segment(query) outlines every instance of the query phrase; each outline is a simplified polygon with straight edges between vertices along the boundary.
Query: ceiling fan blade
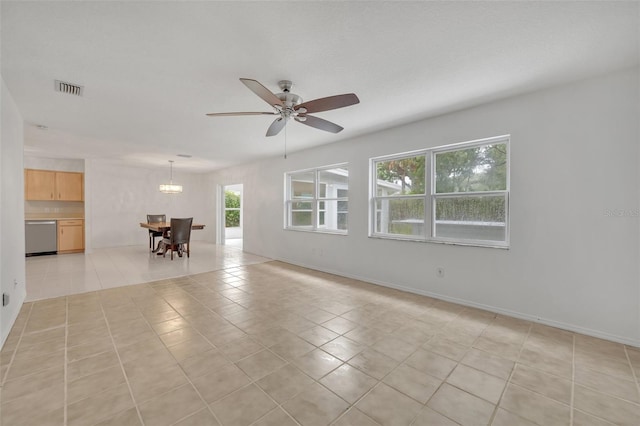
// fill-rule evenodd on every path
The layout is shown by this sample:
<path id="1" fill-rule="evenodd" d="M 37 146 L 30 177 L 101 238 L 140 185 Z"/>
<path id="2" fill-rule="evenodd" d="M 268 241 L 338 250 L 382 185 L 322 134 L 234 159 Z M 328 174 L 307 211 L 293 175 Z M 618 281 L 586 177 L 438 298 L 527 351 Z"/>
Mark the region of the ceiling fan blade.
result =
<path id="1" fill-rule="evenodd" d="M 209 113 L 205 115 L 210 116 L 237 116 L 256 115 L 277 115 L 277 113 L 275 112 L 226 112 L 224 113 Z"/>
<path id="2" fill-rule="evenodd" d="M 353 105 L 359 103 L 358 97 L 354 93 L 346 94 L 338 95 L 317 99 L 302 103 L 294 109 L 298 111 L 304 108 L 307 113 L 313 113 L 331 110 Z"/>
<path id="3" fill-rule="evenodd" d="M 320 118 L 312 116 L 307 115 L 303 116 L 303 120 L 299 120 L 296 116 L 296 121 L 301 123 L 315 128 L 333 133 L 339 133 L 344 128 L 336 124 Z"/>
<path id="4" fill-rule="evenodd" d="M 283 102 L 274 94 L 260 83 L 258 81 L 251 79 L 240 78 L 240 81 L 244 83 L 248 88 L 270 105 L 273 106 L 277 105 L 279 106 L 283 106 Z"/>
<path id="5" fill-rule="evenodd" d="M 286 124 L 286 120 L 284 118 L 280 117 L 274 121 L 270 126 L 267 131 L 266 135 L 267 137 L 276 135 L 284 128 Z"/>

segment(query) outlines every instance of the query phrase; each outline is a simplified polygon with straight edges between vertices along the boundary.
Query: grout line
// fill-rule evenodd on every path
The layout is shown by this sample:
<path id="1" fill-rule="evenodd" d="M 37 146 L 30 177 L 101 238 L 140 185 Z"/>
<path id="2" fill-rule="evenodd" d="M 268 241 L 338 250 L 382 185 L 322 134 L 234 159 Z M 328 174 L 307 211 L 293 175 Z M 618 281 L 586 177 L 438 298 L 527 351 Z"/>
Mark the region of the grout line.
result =
<path id="1" fill-rule="evenodd" d="M 527 332 L 527 334 L 521 345 L 513 367 L 507 379 L 504 387 L 497 402 L 494 410 L 490 418 L 490 423 L 488 424 L 493 424 L 502 400 L 505 394 L 507 389 L 511 383 L 512 378 L 518 366 L 518 362 L 522 353 L 525 344 L 531 335 L 531 331 L 533 327 L 533 323 L 529 322 L 529 326 Z M 513 413 L 521 417 L 520 414 Z"/>
<path id="2" fill-rule="evenodd" d="M 632 362 L 629 355 L 629 351 L 626 345 L 623 346 L 627 360 L 631 369 L 632 375 L 634 379 L 638 393 L 637 397 L 640 397 L 640 379 L 636 373 Z"/>
<path id="3" fill-rule="evenodd" d="M 276 407 L 281 409 L 291 418 L 298 424 L 299 424 L 291 415 L 289 412 L 282 407 L 284 403 L 279 403 L 275 400 L 258 385 L 257 382 L 268 375 L 290 364 L 295 368 L 299 370 L 308 377 L 314 382 L 326 389 L 335 395 L 339 398 L 344 401 L 340 396 L 336 394 L 331 390 L 327 388 L 319 382 L 319 379 L 317 380 L 310 376 L 298 367 L 292 362 L 274 352 L 268 347 L 259 342 L 256 342 L 265 350 L 284 361 L 286 363 L 280 367 L 272 372 L 258 379 L 254 379 L 246 374 L 242 369 L 240 369 L 247 377 L 249 380 L 249 384 L 246 385 L 239 388 L 219 399 L 217 402 L 224 399 L 237 392 L 249 386 L 254 385 L 264 394 L 271 400 L 275 403 Z M 214 344 L 205 336 L 197 329 L 194 327 L 195 331 L 215 348 L 225 359 L 238 368 L 235 362 L 226 356 L 223 352 L 219 351 L 218 347 Z M 200 393 L 187 375 L 183 372 L 187 380 L 194 388 L 209 410 L 216 420 L 220 421 L 219 420 L 213 411 L 210 406 L 204 399 Z M 234 324 L 230 322 L 225 318 L 217 313 L 207 306 L 202 304 L 206 308 L 216 315 L 220 316 L 220 318 L 227 322 L 231 325 L 237 328 L 244 333 L 250 338 L 255 341 L 250 334 L 239 328 Z M 213 293 L 219 294 L 223 297 L 217 290 L 213 290 L 206 287 L 199 282 L 190 277 L 189 278 L 190 281 L 202 288 L 204 288 Z M 188 296 L 192 298 L 199 303 L 199 301 L 187 291 L 183 290 L 181 286 L 174 284 L 176 286 L 184 293 Z M 184 320 L 184 317 L 178 310 L 173 307 L 170 302 L 160 295 L 159 296 L 174 309 Z M 345 401 L 349 406 L 345 412 L 349 410 L 355 404 L 349 404 L 349 402 Z M 260 417 L 261 418 L 265 416 L 273 410 L 271 410 Z M 234 266 L 230 268 L 225 268 L 221 270 L 235 268 L 238 266 Z M 247 358 L 253 354 L 245 356 L 243 359 Z M 316 349 L 321 349 L 317 346 L 313 345 Z M 329 374 L 336 369 L 332 369 L 328 374 Z M 347 364 L 344 361 L 341 365 Z M 178 364 L 182 370 L 182 368 L 178 361 Z M 320 379 L 326 375 L 325 373 Z M 345 414 L 343 412 L 340 417 Z M 245 281 L 243 277 L 242 281 Z M 145 321 L 149 322 L 145 318 Z M 256 419 L 256 423 L 257 421 L 260 419 Z M 189 416 L 193 414 L 192 412 Z M 292 332 L 294 335 L 296 334 Z M 339 368 L 339 366 L 335 368 Z"/>
<path id="4" fill-rule="evenodd" d="M 298 393 L 293 397 L 283 403 L 279 403 L 274 399 L 263 389 L 256 383 L 263 378 L 284 367 L 288 364 L 295 366 L 295 365 L 288 362 L 285 365 L 264 376 L 257 380 L 251 382 L 249 385 L 255 385 L 259 390 L 276 404 L 276 408 L 272 409 L 250 424 L 254 424 L 266 416 L 274 410 L 279 408 L 283 411 L 298 425 L 300 424 L 287 410 L 283 408 L 283 404 L 294 398 L 302 392 Z M 219 401 L 234 393 L 238 392 L 240 390 L 246 388 L 248 385 L 240 388 L 228 395 L 220 399 Z M 301 370 L 303 374 L 307 374 Z"/>
<path id="5" fill-rule="evenodd" d="M 63 412 L 63 424 L 67 426 L 68 422 L 68 346 L 69 324 L 69 302 L 68 297 L 65 297 L 65 337 L 64 350 L 63 383 L 64 401 Z"/>
<path id="6" fill-rule="evenodd" d="M 20 332 L 20 336 L 12 354 L 11 359 L 6 369 L 4 377 L 0 378 L 3 388 L 12 366 L 19 347 L 22 341 L 29 319 L 30 319 L 34 304 L 30 301 L 29 311 L 27 314 L 27 318 L 25 319 L 24 324 Z"/>
<path id="7" fill-rule="evenodd" d="M 133 302 L 140 312 L 142 317 L 146 323 L 155 334 L 172 358 L 175 360 L 176 364 L 184 376 L 188 383 L 194 390 L 204 404 L 205 407 L 218 423 L 222 424 L 200 392 L 188 376 L 179 362 L 168 348 L 169 348 L 160 337 L 160 334 L 154 329 L 149 321 L 140 309 L 139 305 L 132 299 Z M 154 292 L 154 293 L 175 310 L 179 317 L 188 323 L 195 331 L 199 335 L 204 339 L 216 350 L 219 349 L 203 335 L 201 334 L 199 330 L 192 326 L 191 324 L 163 295 L 159 294 L 153 286 L 149 286 Z M 200 411 L 199 409 L 198 411 L 191 413 L 173 423 L 174 424 Z M 177 389 L 177 387 L 156 396 L 152 399 L 158 398 L 160 396 Z M 171 284 L 174 286 L 179 287 L 181 291 L 191 296 L 188 292 L 185 291 L 175 284 Z M 224 354 L 218 351 L 222 356 L 226 358 Z M 196 281 L 189 277 L 189 281 Z M 198 303 L 200 302 L 194 298 Z M 172 278 L 168 278 L 170 281 Z"/>
<path id="8" fill-rule="evenodd" d="M 447 376 L 446 378 L 442 379 L 442 381 L 436 390 L 423 405 L 424 407 L 422 408 L 426 407 L 429 402 L 433 397 L 441 388 L 443 384 L 445 384 L 451 373 L 461 364 L 462 360 L 470 351 L 470 350 L 474 348 L 473 345 L 477 340 L 481 337 L 482 333 L 479 333 L 475 338 L 471 345 L 468 346 L 468 348 L 463 356 L 460 361 L 455 361 L 458 363 L 456 365 Z M 455 319 L 459 318 L 462 313 L 468 309 L 464 309 L 458 313 L 453 319 L 438 327 L 440 328 L 444 328 L 449 324 L 456 320 Z M 495 313 L 492 321 L 486 324 L 482 332 L 488 328 L 498 317 Z M 436 334 L 429 338 L 425 344 L 432 340 L 433 338 L 440 335 L 445 335 L 441 333 L 440 329 Z M 439 412 L 438 413 L 447 418 L 450 418 Z M 466 391 L 461 389 L 464 392 L 470 393 Z M 454 386 L 448 383 L 447 383 L 448 385 L 452 386 Z M 474 366 L 469 368 L 474 368 L 475 370 Z M 422 347 L 424 345 L 421 345 L 421 349 Z M 427 374 L 429 373 L 424 373 Z M 487 374 L 489 373 L 484 373 Z"/>
<path id="9" fill-rule="evenodd" d="M 103 317 L 104 318 L 114 351 L 115 352 L 123 375 L 135 408 L 139 419 L 142 425 L 145 424 L 138 406 L 135 399 L 130 383 L 125 371 L 119 352 L 112 334 L 110 325 L 104 309 L 102 298 L 98 295 L 98 299 Z"/>
<path id="10" fill-rule="evenodd" d="M 446 336 L 439 331 L 432 335 L 423 343 L 416 348 L 411 354 L 406 357 L 380 379 L 373 378 L 379 381 L 353 403 L 340 417 L 344 415 L 353 407 L 367 396 L 381 383 L 391 388 L 414 401 L 418 402 L 422 407 L 411 420 L 411 425 L 415 421 L 417 417 L 426 406 L 431 399 L 440 389 L 450 375 L 460 363 L 460 361 L 452 360 L 457 362 L 456 366 L 451 371 L 444 379 L 441 379 L 424 372 L 422 373 L 441 381 L 441 382 L 437 388 L 425 403 L 416 400 L 412 397 L 397 389 L 385 383 L 384 384 L 384 379 L 390 375 L 406 362 L 406 360 L 420 350 L 424 350 L 439 356 L 444 356 L 428 350 L 422 347 L 438 336 Z M 461 313 L 465 311 L 463 308 L 455 317 L 439 326 L 439 329 L 442 329 L 460 317 Z M 362 344 L 368 348 L 375 351 L 375 349 L 368 345 Z M 356 367 L 352 366 L 354 368 L 363 373 L 368 375 L 366 372 L 362 371 Z M 393 337 L 393 332 L 387 334 Z M 465 354 L 471 349 L 471 345 L 465 353 Z M 358 354 L 349 359 L 355 358 Z M 379 352 L 383 355 L 388 356 L 388 355 Z M 375 321 L 375 317 L 371 319 Z M 445 417 L 443 413 L 439 413 Z M 347 364 L 348 360 L 344 363 Z M 378 341 L 372 343 L 374 344 Z M 444 357 L 450 359 L 452 358 Z"/>
<path id="11" fill-rule="evenodd" d="M 27 284 L 37 284 L 37 289 L 28 290 L 25 301 L 30 302 L 91 292 L 151 282 L 159 280 L 185 277 L 201 273 L 212 272 L 235 267 L 244 267 L 273 261 L 272 259 L 240 251 L 230 247 L 221 247 L 215 244 L 197 241 L 197 245 L 201 248 L 204 256 L 214 256 L 214 259 L 220 256 L 226 259 L 227 255 L 233 255 L 236 263 L 225 268 L 222 264 L 200 260 L 192 261 L 186 272 L 180 268 L 181 264 L 177 261 L 175 265 L 167 263 L 161 270 L 160 276 L 137 279 L 132 282 L 128 281 L 127 267 L 123 269 L 123 265 L 133 264 L 131 259 L 145 259 L 145 264 L 148 263 L 149 252 L 146 244 L 126 247 L 96 249 L 91 253 L 86 253 L 43 256 L 41 262 L 26 261 L 26 267 L 44 265 L 45 271 L 42 275 L 54 279 L 70 272 L 69 268 L 65 268 L 61 271 L 55 266 L 61 264 L 66 265 L 70 263 L 72 267 L 76 264 L 68 259 L 84 259 L 84 263 L 78 262 L 84 266 L 76 271 L 72 268 L 71 272 L 88 271 L 94 271 L 98 279 L 99 289 L 78 291 L 74 288 L 66 288 L 63 294 L 48 294 L 44 291 L 47 283 L 44 279 L 34 283 L 29 279 Z M 108 287 L 104 280 L 110 277 L 103 275 L 105 271 L 117 272 L 117 278 L 118 284 L 114 287 Z M 161 265 L 158 261 L 157 266 Z"/>
<path id="12" fill-rule="evenodd" d="M 351 405 L 344 412 L 330 423 L 330 425 L 334 425 L 335 424 L 347 415 L 353 410 L 355 410 L 359 411 L 368 419 L 376 425 L 378 426 L 382 426 L 382 425 L 373 419 L 367 414 L 359 410 L 358 409 L 355 405 L 357 403 L 355 403 Z M 415 417 L 410 424 L 409 422 L 410 426 L 414 425 Z"/>
<path id="13" fill-rule="evenodd" d="M 450 320 L 439 325 L 436 332 L 430 337 L 422 345 L 418 345 L 414 351 L 386 374 L 380 379 L 376 379 L 377 383 L 357 400 L 352 404 L 347 402 L 348 406 L 345 411 L 340 414 L 333 422 L 337 421 L 353 409 L 354 409 L 356 404 L 372 392 L 385 378 L 391 374 L 411 356 L 417 351 L 422 349 L 431 352 L 430 350 L 423 347 L 423 345 L 433 340 L 439 336 L 447 339 L 445 328 L 462 315 L 465 309 L 462 309 Z M 240 330 L 253 341 L 259 344 L 265 350 L 284 360 L 286 364 L 273 371 L 275 371 L 289 364 L 302 372 L 306 377 L 308 375 L 292 362 L 272 352 L 270 348 L 266 346 L 254 338 L 254 336 L 227 320 L 225 316 L 221 315 L 212 308 L 198 301 L 197 294 L 192 294 L 189 290 L 185 290 L 181 284 L 170 283 L 170 288 L 177 291 L 174 294 L 187 297 L 191 300 L 197 302 L 208 311 Z M 499 399 L 495 406 L 492 416 L 490 417 L 490 421 L 494 421 L 501 401 L 506 392 L 507 387 L 509 386 L 516 370 L 519 360 L 524 349 L 524 347 L 532 332 L 533 324 L 528 320 L 529 324 L 526 336 L 525 337 L 520 346 L 516 360 L 503 389 Z M 67 421 L 67 352 L 69 317 L 69 300 L 65 295 L 65 301 L 66 317 L 65 326 L 65 348 L 64 357 L 65 361 L 64 370 L 64 384 L 65 402 L 64 413 L 65 425 Z M 138 405 L 133 397 L 133 393 L 121 360 L 115 341 L 111 332 L 111 329 L 107 320 L 105 310 L 101 300 L 99 298 L 100 303 L 100 307 L 107 325 L 112 344 L 115 350 L 128 387 L 138 414 L 138 416 L 141 422 L 143 421 Z M 576 369 L 575 361 L 576 347 L 576 334 L 572 332 L 572 373 L 571 396 L 571 401 L 569 406 L 570 410 L 570 424 L 573 424 L 574 402 L 575 377 Z M 185 284 L 199 287 L 219 296 L 224 297 L 220 291 L 221 290 L 215 290 L 196 280 L 190 275 L 185 276 L 162 278 L 158 280 L 165 280 L 169 281 L 184 278 L 186 279 Z M 6 371 L 5 378 L 10 370 L 13 359 L 16 355 L 18 347 L 19 348 L 34 307 L 33 303 L 29 308 L 26 319 L 22 328 L 18 342 L 12 355 L 12 359 Z M 235 281 L 230 284 L 224 283 L 227 285 L 244 292 L 249 295 L 254 294 L 257 299 L 262 296 L 259 292 L 256 295 L 254 291 L 248 292 L 243 290 L 244 285 L 250 285 L 249 278 L 244 277 L 239 277 L 242 281 Z M 229 362 L 233 365 L 237 364 L 218 349 L 221 347 L 215 345 L 187 320 L 185 320 L 194 331 L 204 339 Z M 177 364 L 181 369 L 187 381 L 193 388 L 199 396 L 215 419 L 218 420 L 210 406 L 209 406 L 191 380 L 176 359 Z M 250 383 L 237 389 L 216 401 L 217 402 L 247 387 L 255 384 L 258 388 L 263 393 L 272 400 L 273 400 L 257 383 L 261 378 L 257 380 L 254 380 L 247 375 Z M 183 308 L 177 309 L 161 294 L 152 286 L 146 286 L 152 290 L 166 303 L 174 309 L 181 319 L 185 319 L 185 316 L 181 312 L 186 312 Z M 336 286 L 336 291 L 331 291 L 329 296 L 324 297 L 319 300 L 312 301 L 312 305 L 317 309 L 323 309 L 313 305 L 324 303 L 333 296 L 342 294 Z M 632 372 L 635 382 L 637 388 L 640 394 L 640 383 L 631 363 L 628 350 L 624 347 L 626 357 L 628 362 L 631 366 Z M 496 322 L 500 318 L 510 318 L 510 317 L 499 315 L 495 315 L 490 322 L 485 324 L 482 332 L 475 337 L 474 343 L 491 324 Z M 316 380 L 312 377 L 308 376 L 316 383 L 328 390 L 339 398 L 342 399 L 341 397 L 323 385 L 320 380 L 336 369 L 332 370 Z M 246 304 L 246 299 L 243 298 L 239 303 L 233 299 L 229 299 L 234 303 L 246 309 L 250 308 Z M 140 306 L 131 296 L 126 293 L 126 286 L 118 287 L 123 289 L 123 294 L 126 294 L 129 299 L 133 301 L 137 308 L 140 310 Z M 215 272 L 229 270 L 239 267 L 235 264 L 227 268 L 223 268 L 213 271 L 204 271 L 200 273 Z M 306 296 L 318 290 L 320 286 L 316 285 L 317 283 L 313 282 L 310 291 L 303 294 Z M 154 330 L 146 316 L 142 315 L 142 317 L 147 324 L 154 332 L 158 339 L 160 335 Z M 473 342 L 471 345 L 463 344 L 466 348 L 465 355 L 473 348 Z M 371 301 L 359 307 L 370 305 L 378 305 L 383 306 L 375 301 Z M 295 281 L 292 281 L 296 291 L 300 290 L 299 282 Z M 190 414 L 177 421 L 180 421 L 191 416 L 200 411 L 200 409 Z M 462 358 L 449 373 L 450 375 L 462 362 Z M 279 404 L 275 401 L 277 407 L 283 409 L 287 415 L 291 416 L 287 411 L 282 408 L 283 404 Z M 435 395 L 447 378 L 441 380 L 440 387 L 432 394 Z M 352 308 L 351 310 L 336 316 L 333 318 L 344 318 L 341 316 L 353 310 Z M 375 350 L 368 344 L 361 344 L 367 349 Z M 384 333 L 384 339 L 388 336 L 393 336 L 393 332 L 389 333 Z M 337 368 L 348 363 L 350 361 L 348 360 L 341 363 Z M 316 326 L 323 326 L 314 321 L 310 321 Z M 316 349 L 324 350 L 319 346 L 313 345 L 315 350 Z M 241 268 L 246 268 L 253 265 L 240 265 Z M 345 334 L 351 331 L 348 331 L 344 334 L 336 333 L 341 337 L 345 337 Z M 214 369 L 206 374 L 216 373 Z M 164 347 L 168 348 L 161 339 L 160 340 Z M 384 297 L 392 297 L 394 296 L 385 294 Z M 430 399 L 424 404 L 422 404 L 425 408 Z M 178 388 L 177 387 L 164 393 L 170 392 Z M 241 285 L 234 285 L 240 282 L 245 284 Z M 261 418 L 267 415 L 270 411 L 261 416 Z M 133 285 L 147 284 L 145 283 L 138 283 Z M 297 336 L 299 333 L 290 332 Z M 363 327 L 366 325 L 360 324 L 357 325 Z M 357 354 L 349 359 L 351 359 L 359 355 Z M 250 280 L 255 280 L 255 275 Z M 412 318 L 417 320 L 417 318 L 410 315 Z M 297 269 L 289 270 L 290 271 L 297 271 Z M 375 342 L 368 342 L 371 344 L 375 344 Z M 300 297 L 296 297 L 296 302 Z M 271 308 L 267 311 L 271 313 Z M 108 291 L 116 288 L 110 289 L 105 290 Z M 254 423 L 260 420 L 258 418 Z M 273 372 L 267 373 L 272 375 Z M 290 306 L 289 302 L 286 306 Z M 415 421 L 415 416 L 412 421 Z M 300 315 L 298 312 L 296 315 Z M 173 358 L 173 354 L 170 353 Z M 406 396 L 414 400 L 407 395 Z M 416 415 L 419 415 L 420 411 Z M 251 354 L 246 356 L 251 356 Z M 552 373 L 547 373 L 552 375 Z M 157 398 L 158 396 L 153 397 Z"/>

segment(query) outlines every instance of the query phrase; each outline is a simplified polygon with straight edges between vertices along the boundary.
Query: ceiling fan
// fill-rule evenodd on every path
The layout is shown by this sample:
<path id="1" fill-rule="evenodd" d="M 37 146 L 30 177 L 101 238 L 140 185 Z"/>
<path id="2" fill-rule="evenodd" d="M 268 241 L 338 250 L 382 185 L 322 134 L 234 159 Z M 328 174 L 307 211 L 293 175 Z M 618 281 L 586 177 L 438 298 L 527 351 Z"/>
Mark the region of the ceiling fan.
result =
<path id="1" fill-rule="evenodd" d="M 298 95 L 290 92 L 293 83 L 287 79 L 277 82 L 283 93 L 274 94 L 257 80 L 240 78 L 241 82 L 257 95 L 274 108 L 273 112 L 244 112 L 210 113 L 205 115 L 213 116 L 273 115 L 277 117 L 267 130 L 266 137 L 277 135 L 285 126 L 288 120 L 292 118 L 296 121 L 315 128 L 333 133 L 337 133 L 343 130 L 343 127 L 329 121 L 307 114 L 326 111 L 345 107 L 359 103 L 358 97 L 354 93 L 331 96 L 317 99 L 302 103 L 302 98 Z"/>

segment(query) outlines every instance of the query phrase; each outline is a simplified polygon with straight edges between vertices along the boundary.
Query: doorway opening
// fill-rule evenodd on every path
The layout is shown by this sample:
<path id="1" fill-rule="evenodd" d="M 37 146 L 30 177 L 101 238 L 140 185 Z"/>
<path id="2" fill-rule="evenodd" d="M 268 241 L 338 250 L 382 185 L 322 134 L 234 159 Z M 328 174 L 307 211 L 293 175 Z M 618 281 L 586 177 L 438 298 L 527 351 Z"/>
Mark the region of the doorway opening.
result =
<path id="1" fill-rule="evenodd" d="M 243 243 L 243 215 L 242 211 L 243 199 L 243 184 L 234 184 L 228 185 L 222 187 L 222 199 L 221 201 L 223 222 L 221 244 L 236 247 L 242 249 Z"/>

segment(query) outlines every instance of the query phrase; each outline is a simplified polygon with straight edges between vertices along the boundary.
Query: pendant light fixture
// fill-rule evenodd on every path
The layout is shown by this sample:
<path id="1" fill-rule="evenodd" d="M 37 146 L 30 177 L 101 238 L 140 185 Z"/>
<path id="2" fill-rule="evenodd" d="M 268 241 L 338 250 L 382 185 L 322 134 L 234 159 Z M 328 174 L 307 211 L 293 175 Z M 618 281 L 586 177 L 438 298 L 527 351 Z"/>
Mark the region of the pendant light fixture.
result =
<path id="1" fill-rule="evenodd" d="M 173 194 L 174 193 L 180 193 L 184 190 L 183 189 L 182 185 L 173 184 L 172 179 L 172 170 L 173 160 L 168 160 L 170 164 L 170 183 L 168 184 L 160 184 L 159 187 L 160 192 Z"/>

